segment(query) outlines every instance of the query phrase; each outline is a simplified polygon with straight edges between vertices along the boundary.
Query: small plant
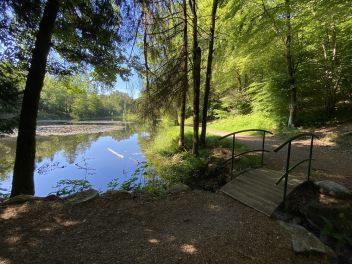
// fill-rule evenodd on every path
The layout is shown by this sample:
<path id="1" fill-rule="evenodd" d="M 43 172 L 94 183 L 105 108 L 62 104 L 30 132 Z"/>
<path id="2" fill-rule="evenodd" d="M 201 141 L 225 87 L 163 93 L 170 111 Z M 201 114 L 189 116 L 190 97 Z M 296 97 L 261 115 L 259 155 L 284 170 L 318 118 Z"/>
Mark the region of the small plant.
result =
<path id="1" fill-rule="evenodd" d="M 337 229 L 334 222 L 324 217 L 322 217 L 323 220 L 325 224 L 322 230 L 321 229 L 321 234 L 325 236 L 330 237 L 337 241 L 337 244 L 341 246 L 346 245 L 352 246 L 352 235 L 351 237 L 352 231 L 352 222 L 349 221 L 351 220 L 346 220 L 347 222 L 343 224 L 345 231 L 346 232 L 342 232 L 338 230 Z"/>
<path id="2" fill-rule="evenodd" d="M 138 177 L 133 177 L 128 180 L 124 181 L 121 185 L 120 189 L 126 191 L 130 192 L 137 191 L 138 191 L 142 189 L 142 184 L 140 183 L 135 183 L 138 181 Z"/>
<path id="3" fill-rule="evenodd" d="M 118 178 L 114 178 L 113 180 L 109 182 L 107 186 L 109 190 L 122 190 L 130 192 L 133 192 L 142 190 L 151 193 L 155 195 L 161 195 L 166 189 L 166 184 L 156 175 L 154 170 L 147 162 L 143 161 L 138 163 L 137 167 L 133 173 L 132 172 L 131 178 L 125 181 L 120 184 Z M 144 180 L 144 184 L 141 183 L 141 178 L 142 176 Z M 140 182 L 137 183 L 138 179 Z"/>
<path id="4" fill-rule="evenodd" d="M 54 188 L 58 189 L 50 194 L 55 194 L 56 196 L 63 197 L 79 192 L 81 192 L 89 189 L 93 187 L 92 186 L 87 180 L 81 180 L 63 179 L 65 180 L 60 180 Z"/>
<path id="5" fill-rule="evenodd" d="M 119 181 L 119 179 L 117 178 L 115 178 L 107 184 L 108 190 L 118 190 L 119 188 L 119 184 L 120 186 Z"/>

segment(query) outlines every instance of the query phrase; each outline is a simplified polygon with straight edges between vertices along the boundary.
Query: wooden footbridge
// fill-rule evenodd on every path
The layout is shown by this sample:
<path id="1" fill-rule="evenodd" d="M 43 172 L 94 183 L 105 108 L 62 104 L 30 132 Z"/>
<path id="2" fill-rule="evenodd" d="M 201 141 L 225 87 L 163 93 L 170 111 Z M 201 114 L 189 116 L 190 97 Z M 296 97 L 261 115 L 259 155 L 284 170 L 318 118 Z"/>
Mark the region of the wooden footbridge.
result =
<path id="1" fill-rule="evenodd" d="M 231 133 L 220 138 L 221 140 L 232 136 L 232 154 L 230 158 L 225 161 L 225 163 L 231 162 L 231 181 L 222 187 L 221 191 L 229 196 L 258 211 L 269 217 L 282 202 L 285 206 L 285 201 L 288 194 L 300 184 L 306 180 L 309 181 L 310 177 L 313 145 L 313 141 L 316 136 L 310 133 L 299 134 L 287 140 L 273 151 L 278 152 L 282 149 L 287 146 L 287 153 L 285 171 L 277 171 L 268 169 L 264 167 L 264 152 L 271 152 L 265 148 L 265 142 L 266 134 L 272 134 L 270 131 L 258 129 L 249 129 Z M 236 135 L 244 132 L 258 132 L 262 134 L 262 143 L 260 149 L 255 149 L 236 154 L 235 147 L 236 139 Z M 310 142 L 309 157 L 304 159 L 290 167 L 291 150 L 292 142 L 299 139 L 308 137 L 312 140 Z M 234 173 L 234 165 L 236 158 L 254 152 L 261 152 L 261 163 L 259 168 L 251 168 Z M 307 179 L 291 174 L 293 169 L 308 161 Z"/>

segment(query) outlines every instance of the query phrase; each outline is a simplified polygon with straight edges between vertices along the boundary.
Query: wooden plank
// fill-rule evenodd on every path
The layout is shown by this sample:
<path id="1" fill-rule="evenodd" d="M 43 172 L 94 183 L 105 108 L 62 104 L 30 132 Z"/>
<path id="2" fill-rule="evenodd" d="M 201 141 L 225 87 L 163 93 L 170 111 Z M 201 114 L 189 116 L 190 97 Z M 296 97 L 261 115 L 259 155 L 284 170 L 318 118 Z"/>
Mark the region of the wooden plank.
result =
<path id="1" fill-rule="evenodd" d="M 282 176 L 283 172 L 271 170 L 263 168 L 247 170 L 221 188 L 221 191 L 233 198 L 248 206 L 253 208 L 258 211 L 270 216 L 282 201 L 283 197 L 284 180 L 283 179 L 279 185 L 274 184 Z M 302 177 L 290 174 L 288 184 L 287 195 L 296 187 L 303 182 Z"/>

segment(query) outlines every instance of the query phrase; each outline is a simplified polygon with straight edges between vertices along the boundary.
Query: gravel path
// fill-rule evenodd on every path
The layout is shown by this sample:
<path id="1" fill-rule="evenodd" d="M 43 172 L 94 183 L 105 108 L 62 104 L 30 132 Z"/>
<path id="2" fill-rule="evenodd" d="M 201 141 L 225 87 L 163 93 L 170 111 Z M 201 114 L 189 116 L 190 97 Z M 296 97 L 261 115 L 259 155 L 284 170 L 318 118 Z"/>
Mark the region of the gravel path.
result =
<path id="1" fill-rule="evenodd" d="M 311 263 L 328 263 L 325 258 L 317 256 L 300 256 L 293 253 L 288 235 L 276 222 L 226 196 L 202 191 L 195 191 L 187 193 L 172 195 L 159 199 L 144 195 L 135 196 L 118 194 L 107 196 L 79 206 L 72 206 L 59 201 L 33 201 L 20 205 L 5 207 L 0 205 L 0 263 L 12 264 L 17 263 L 207 263 Z"/>
<path id="2" fill-rule="evenodd" d="M 333 142 L 320 139 L 314 141 L 312 168 L 313 171 L 312 178 L 318 180 L 329 179 L 345 185 L 351 189 L 352 189 L 352 149 L 347 147 L 341 147 Z M 265 153 L 264 163 L 266 167 L 276 170 L 283 170 L 285 165 L 287 152 L 286 147 L 277 153 L 272 152 L 278 146 L 285 141 L 285 140 L 276 136 L 266 137 L 266 146 L 265 148 L 271 151 L 270 153 Z M 294 142 L 292 146 L 291 159 L 291 165 L 309 157 L 309 152 L 310 140 L 300 140 Z M 236 136 L 236 140 L 244 144 L 248 149 L 261 148 L 261 137 L 243 135 L 239 136 Z M 305 174 L 308 166 L 304 164 L 296 168 L 294 173 L 304 174 Z M 224 136 L 230 133 L 212 129 L 211 129 L 207 132 L 220 136 Z M 324 135 L 329 132 L 322 131 L 318 131 L 319 138 L 325 138 Z"/>

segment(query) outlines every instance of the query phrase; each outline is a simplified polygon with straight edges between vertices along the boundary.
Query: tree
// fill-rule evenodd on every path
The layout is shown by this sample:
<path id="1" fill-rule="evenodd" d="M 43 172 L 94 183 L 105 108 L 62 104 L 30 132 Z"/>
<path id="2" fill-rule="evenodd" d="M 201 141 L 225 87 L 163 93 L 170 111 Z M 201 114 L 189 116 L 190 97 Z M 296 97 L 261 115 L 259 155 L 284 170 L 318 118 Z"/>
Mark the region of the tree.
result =
<path id="1" fill-rule="evenodd" d="M 207 116 L 208 116 L 209 100 L 211 84 L 212 70 L 212 66 L 214 47 L 215 22 L 216 18 L 216 13 L 218 5 L 218 0 L 213 0 L 213 3 L 211 17 L 211 21 L 210 32 L 209 41 L 208 56 L 206 74 L 206 79 L 204 97 L 203 105 L 202 118 L 202 127 L 200 139 L 201 144 L 205 144 L 206 142 L 205 138 L 206 138 Z"/>
<path id="2" fill-rule="evenodd" d="M 295 78 L 295 74 L 294 63 L 292 57 L 292 49 L 291 45 L 292 39 L 291 13 L 292 11 L 291 12 L 290 0 L 285 0 L 286 20 L 286 34 L 285 41 L 286 53 L 286 57 L 288 73 L 289 86 L 290 96 L 289 115 L 288 122 L 288 127 L 295 127 L 295 124 L 297 112 L 297 94 Z"/>
<path id="3" fill-rule="evenodd" d="M 39 30 L 37 34 L 35 46 L 32 57 L 31 66 L 28 73 L 22 104 L 20 118 L 17 141 L 16 154 L 11 195 L 12 197 L 21 194 L 34 194 L 34 185 L 33 174 L 35 162 L 35 150 L 36 142 L 35 138 L 36 124 L 36 119 L 38 110 L 40 95 L 44 80 L 46 69 L 47 58 L 50 47 L 52 34 L 59 8 L 59 2 L 56 0 L 48 0 L 45 7 L 42 19 L 39 26 Z"/>
<path id="4" fill-rule="evenodd" d="M 21 194 L 34 194 L 34 186 L 33 177 L 35 153 L 35 134 L 37 113 L 41 91 L 47 66 L 47 59 L 51 45 L 56 53 L 60 54 L 58 63 L 48 65 L 55 71 L 61 71 L 65 68 L 56 64 L 65 64 L 73 65 L 72 69 L 82 68 L 86 65 L 92 65 L 94 70 L 92 74 L 96 80 L 108 83 L 114 82 L 117 73 L 123 77 L 129 72 L 121 65 L 125 60 L 119 45 L 122 40 L 118 31 L 121 21 L 117 4 L 109 1 L 70 1 L 48 0 L 45 4 L 40 1 L 33 2 L 12 0 L 8 2 L 7 9 L 15 11 L 8 19 L 23 22 L 20 26 L 25 30 L 21 31 L 33 35 L 32 27 L 36 25 L 36 19 L 41 12 L 41 6 L 45 6 L 36 36 L 25 88 L 21 111 L 12 188 L 11 196 Z M 10 36 L 15 39 L 8 42 L 12 44 L 22 35 L 17 33 Z M 25 50 L 30 50 L 30 43 Z"/>
<path id="5" fill-rule="evenodd" d="M 184 135 L 185 129 L 186 107 L 187 96 L 188 86 L 188 27 L 187 8 L 187 4 L 186 0 L 183 0 L 182 4 L 183 12 L 183 19 L 184 19 L 183 23 L 184 27 L 183 28 L 183 58 L 184 62 L 183 69 L 183 80 L 181 94 L 181 99 L 180 120 L 180 130 L 179 145 L 180 149 L 185 147 L 185 139 Z"/>
<path id="6" fill-rule="evenodd" d="M 198 33 L 197 10 L 197 5 L 196 0 L 189 0 L 189 4 L 191 9 L 192 15 L 192 25 L 193 29 L 192 32 L 193 44 L 192 53 L 193 65 L 192 69 L 193 83 L 193 141 L 192 152 L 195 156 L 199 156 L 199 111 L 200 89 L 200 82 L 201 60 L 201 49 L 198 43 Z"/>

